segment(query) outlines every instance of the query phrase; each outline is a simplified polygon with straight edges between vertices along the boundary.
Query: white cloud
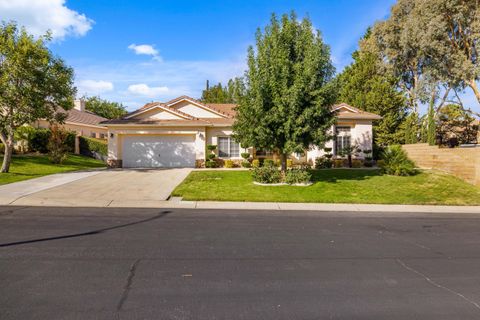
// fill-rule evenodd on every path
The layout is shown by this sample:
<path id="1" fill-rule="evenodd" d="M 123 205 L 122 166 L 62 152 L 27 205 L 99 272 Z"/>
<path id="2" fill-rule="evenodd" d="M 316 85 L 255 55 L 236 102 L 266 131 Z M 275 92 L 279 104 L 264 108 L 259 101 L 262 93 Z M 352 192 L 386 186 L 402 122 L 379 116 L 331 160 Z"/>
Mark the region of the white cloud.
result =
<path id="1" fill-rule="evenodd" d="M 105 81 L 101 80 L 98 81 L 94 80 L 82 80 L 78 82 L 77 86 L 79 95 L 87 95 L 98 94 L 108 92 L 113 90 L 114 86 L 112 82 Z"/>
<path id="2" fill-rule="evenodd" d="M 169 91 L 168 87 L 163 86 L 161 87 L 151 87 L 146 84 L 142 83 L 138 84 L 129 85 L 127 89 L 129 93 L 136 95 L 138 95 L 152 98 L 157 97 L 168 92 Z"/>
<path id="3" fill-rule="evenodd" d="M 200 98 L 207 79 L 213 84 L 220 82 L 225 85 L 229 79 L 238 76 L 242 76 L 246 66 L 246 60 L 240 55 L 229 60 L 209 61 L 189 61 L 183 60 L 171 61 L 167 60 L 162 63 L 146 62 L 107 61 L 100 63 L 94 61 L 88 62 L 84 60 L 77 64 L 73 63 L 76 75 L 80 79 L 108 79 L 115 84 L 114 90 L 101 94 L 102 98 L 123 103 L 129 111 L 141 106 L 153 100 L 164 101 L 183 95 L 187 95 L 193 98 Z"/>
<path id="4" fill-rule="evenodd" d="M 132 50 L 138 55 L 148 55 L 153 57 L 153 59 L 160 61 L 162 60 L 157 49 L 155 49 L 153 45 L 144 44 L 140 45 L 132 44 L 127 47 Z"/>
<path id="5" fill-rule="evenodd" d="M 84 36 L 92 27 L 93 21 L 82 14 L 68 8 L 65 4 L 65 0 L 0 0 L 0 20 L 9 21 L 15 21 L 20 25 L 25 26 L 29 32 L 35 36 L 43 35 L 47 30 L 51 30 L 53 39 L 61 40 L 70 35 L 77 36 Z"/>

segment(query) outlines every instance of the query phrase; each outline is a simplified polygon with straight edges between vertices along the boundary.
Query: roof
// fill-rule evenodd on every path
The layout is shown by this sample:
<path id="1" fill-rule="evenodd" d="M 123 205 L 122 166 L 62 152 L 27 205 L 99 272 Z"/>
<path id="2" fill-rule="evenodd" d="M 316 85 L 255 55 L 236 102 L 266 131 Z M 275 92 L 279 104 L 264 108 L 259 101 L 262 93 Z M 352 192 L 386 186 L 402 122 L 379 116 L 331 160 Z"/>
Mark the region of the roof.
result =
<path id="1" fill-rule="evenodd" d="M 104 121 L 103 124 L 112 125 L 128 124 L 137 125 L 164 125 L 169 126 L 180 125 L 185 126 L 190 125 L 215 126 L 219 126 L 223 125 L 228 126 L 233 124 L 236 113 L 237 104 L 225 103 L 205 103 L 187 96 L 181 96 L 166 102 L 154 102 L 148 103 L 142 107 L 128 114 L 121 119 Z M 224 116 L 221 118 L 197 118 L 171 107 L 171 106 L 183 100 L 192 102 L 207 109 Z M 378 115 L 367 112 L 344 103 L 333 105 L 332 111 L 335 112 L 343 108 L 349 110 L 348 112 L 337 112 L 338 119 L 346 119 L 377 120 L 382 118 Z M 186 120 L 157 120 L 135 119 L 131 117 L 145 112 L 158 107 L 179 115 Z"/>
<path id="2" fill-rule="evenodd" d="M 335 105 L 332 107 L 332 111 L 336 111 L 343 108 L 348 109 L 352 112 L 337 112 L 337 118 L 340 119 L 351 119 L 372 120 L 377 120 L 382 119 L 382 117 L 376 114 L 370 113 L 349 105 L 345 103 L 342 103 Z"/>
<path id="3" fill-rule="evenodd" d="M 87 125 L 100 125 L 100 121 L 101 122 L 108 120 L 108 119 L 97 115 L 89 111 L 80 111 L 76 109 L 73 109 L 66 111 L 62 109 L 61 112 L 67 114 L 67 117 L 65 121 L 68 122 Z"/>

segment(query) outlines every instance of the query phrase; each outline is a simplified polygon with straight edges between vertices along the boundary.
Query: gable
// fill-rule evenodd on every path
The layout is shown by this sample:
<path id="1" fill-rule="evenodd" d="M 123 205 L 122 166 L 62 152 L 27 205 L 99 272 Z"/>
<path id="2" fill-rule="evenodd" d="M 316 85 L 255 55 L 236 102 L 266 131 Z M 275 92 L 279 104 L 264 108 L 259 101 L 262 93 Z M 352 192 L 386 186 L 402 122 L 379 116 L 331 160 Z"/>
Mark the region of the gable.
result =
<path id="1" fill-rule="evenodd" d="M 354 114 L 359 113 L 359 110 L 350 106 L 349 106 L 345 104 L 341 104 L 334 107 L 333 110 L 334 111 L 338 113 L 350 113 Z"/>
<path id="2" fill-rule="evenodd" d="M 144 120 L 184 120 L 185 118 L 180 117 L 180 116 L 173 113 L 157 107 L 132 117 L 133 119 Z"/>
<path id="3" fill-rule="evenodd" d="M 223 118 L 219 115 L 211 111 L 206 108 L 202 107 L 191 102 L 186 100 L 183 100 L 169 106 L 170 107 L 196 118 Z"/>

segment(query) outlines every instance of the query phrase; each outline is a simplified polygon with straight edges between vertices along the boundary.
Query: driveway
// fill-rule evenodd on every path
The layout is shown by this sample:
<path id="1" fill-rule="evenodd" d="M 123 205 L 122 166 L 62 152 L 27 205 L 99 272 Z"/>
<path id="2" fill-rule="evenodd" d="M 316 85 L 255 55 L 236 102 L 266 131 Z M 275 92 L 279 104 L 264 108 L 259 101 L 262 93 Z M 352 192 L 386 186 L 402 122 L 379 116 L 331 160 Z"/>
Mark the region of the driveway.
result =
<path id="1" fill-rule="evenodd" d="M 43 190 L 25 195 L 12 202 L 13 205 L 74 206 L 93 207 L 105 207 L 110 205 L 123 206 L 134 206 L 137 204 L 143 206 L 166 200 L 177 185 L 182 182 L 192 169 L 182 168 L 181 169 L 129 170 L 115 170 L 99 172 L 76 180 L 71 182 L 59 185 Z"/>

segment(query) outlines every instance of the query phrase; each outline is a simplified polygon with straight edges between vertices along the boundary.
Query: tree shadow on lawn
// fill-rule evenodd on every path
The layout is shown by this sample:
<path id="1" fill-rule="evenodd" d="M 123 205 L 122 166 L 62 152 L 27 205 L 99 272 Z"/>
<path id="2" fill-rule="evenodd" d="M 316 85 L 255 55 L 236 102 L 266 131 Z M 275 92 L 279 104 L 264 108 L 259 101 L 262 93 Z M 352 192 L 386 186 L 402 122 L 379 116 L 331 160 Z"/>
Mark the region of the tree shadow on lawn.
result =
<path id="1" fill-rule="evenodd" d="M 380 170 L 372 169 L 324 169 L 320 170 L 316 170 L 312 172 L 312 182 L 322 182 L 335 183 L 339 180 L 366 180 L 376 176 L 381 176 L 382 174 Z"/>

